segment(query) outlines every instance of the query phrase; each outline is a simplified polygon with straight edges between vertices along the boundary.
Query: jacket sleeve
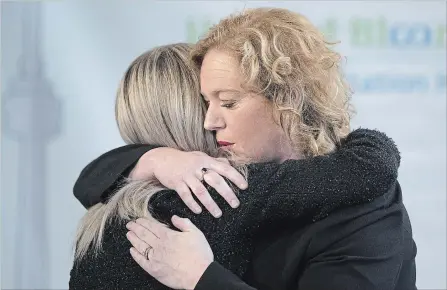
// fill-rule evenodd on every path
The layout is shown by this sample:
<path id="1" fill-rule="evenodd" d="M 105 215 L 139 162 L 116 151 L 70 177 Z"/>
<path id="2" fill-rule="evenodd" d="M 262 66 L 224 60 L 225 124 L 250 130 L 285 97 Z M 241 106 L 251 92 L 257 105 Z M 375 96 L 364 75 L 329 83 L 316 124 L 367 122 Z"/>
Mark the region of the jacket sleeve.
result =
<path id="1" fill-rule="evenodd" d="M 356 207 L 340 211 L 315 226 L 318 230 L 312 232 L 312 238 L 306 251 L 308 258 L 306 262 L 305 269 L 294 289 L 305 290 L 392 290 L 397 289 L 416 290 L 416 273 L 415 258 L 417 250 L 416 245 L 413 240 L 408 215 L 401 201 L 391 205 L 387 202 L 373 210 L 367 207 L 354 214 Z"/>
<path id="2" fill-rule="evenodd" d="M 86 209 L 104 200 L 108 195 L 118 187 L 123 178 L 127 177 L 141 156 L 148 151 L 158 146 L 135 144 L 131 144 L 117 148 L 103 154 L 88 164 L 81 172 L 73 187 L 73 194 L 81 203 Z"/>
<path id="3" fill-rule="evenodd" d="M 213 262 L 206 270 L 197 284 L 194 290 L 207 290 L 211 289 L 218 290 L 225 290 L 229 289 L 236 290 L 255 290 L 257 289 L 250 286 L 245 283 L 238 277 L 228 270 L 223 267 L 217 262 Z"/>
<path id="4" fill-rule="evenodd" d="M 400 155 L 393 141 L 384 134 L 375 130 L 359 129 L 352 132 L 342 143 L 336 151 L 327 155 L 301 160 L 288 160 L 281 165 L 269 164 L 262 164 L 251 166 L 248 191 L 239 195 L 242 205 L 251 207 L 250 215 L 238 218 L 248 218 L 255 214 L 259 222 L 255 227 L 261 227 L 278 221 L 295 217 L 312 216 L 314 220 L 322 219 L 332 211 L 352 205 L 365 203 L 384 195 L 397 180 L 397 173 L 400 162 Z M 195 290 L 216 289 L 228 289 L 253 290 L 256 289 L 246 284 L 237 276 L 214 261 L 202 276 Z M 194 222 L 197 217 L 184 211 L 184 214 Z M 224 203 L 218 203 L 221 207 Z"/>
<path id="5" fill-rule="evenodd" d="M 249 186 L 254 182 L 263 183 L 262 187 L 255 186 L 260 194 L 265 195 L 264 204 L 260 204 L 266 216 L 272 221 L 271 216 L 279 219 L 307 215 L 312 217 L 314 221 L 322 219 L 333 211 L 344 207 L 371 202 L 376 198 L 384 195 L 397 180 L 398 170 L 400 163 L 400 154 L 392 139 L 379 131 L 366 129 L 357 129 L 349 134 L 337 150 L 329 154 L 301 160 L 289 160 L 276 168 L 267 166 L 258 174 L 253 174 L 253 180 L 248 182 Z"/>
<path id="6" fill-rule="evenodd" d="M 417 248 L 413 239 L 408 214 L 403 204 L 400 186 L 396 183 L 388 189 L 398 194 L 385 195 L 372 202 L 372 206 L 361 206 L 345 208 L 328 218 L 312 224 L 312 230 L 299 236 L 305 239 L 311 237 L 306 249 L 306 258 L 304 270 L 296 280 L 296 284 L 289 288 L 299 290 L 392 290 L 397 289 L 416 290 L 416 273 L 415 259 Z M 230 289 L 241 290 L 262 290 L 262 288 L 254 288 L 246 284 L 238 277 L 214 261 L 206 270 L 193 290 L 213 289 L 218 290 Z M 290 245 L 289 253 L 299 252 L 294 245 Z M 289 258 L 289 265 L 297 265 L 297 261 Z M 295 245 L 302 248 L 303 244 Z"/>

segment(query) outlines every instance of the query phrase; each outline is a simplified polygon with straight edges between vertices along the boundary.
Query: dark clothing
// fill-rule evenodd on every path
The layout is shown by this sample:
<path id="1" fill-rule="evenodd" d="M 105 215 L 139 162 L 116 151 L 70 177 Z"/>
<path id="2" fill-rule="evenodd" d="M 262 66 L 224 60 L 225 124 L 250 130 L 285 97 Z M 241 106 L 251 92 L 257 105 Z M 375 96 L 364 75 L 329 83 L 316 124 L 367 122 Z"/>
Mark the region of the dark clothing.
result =
<path id="1" fill-rule="evenodd" d="M 385 196 L 378 198 L 371 203 L 340 210 L 333 213 L 327 218 L 299 229 L 290 225 L 271 232 L 269 236 L 256 241 L 256 249 L 247 274 L 242 280 L 216 262 L 210 265 L 194 290 L 220 289 L 245 290 L 274 290 L 278 289 L 303 290 L 415 290 L 416 268 L 415 264 L 416 246 L 412 238 L 412 231 L 407 213 L 402 203 L 400 186 L 396 183 Z"/>
<path id="2" fill-rule="evenodd" d="M 141 156 L 148 151 L 159 146 L 135 144 L 131 144 L 111 150 L 102 155 L 98 158 L 94 160 L 82 170 L 79 177 L 76 181 L 73 190 L 75 196 L 86 209 L 101 202 L 114 192 L 122 181 L 124 177 L 127 177 L 130 171 L 134 167 Z"/>
<path id="3" fill-rule="evenodd" d="M 170 223 L 170 217 L 174 214 L 190 218 L 204 233 L 214 252 L 215 260 L 201 278 L 196 289 L 300 289 L 304 290 L 333 289 L 415 289 L 414 257 L 416 249 L 412 239 L 410 223 L 401 199 L 400 188 L 396 180 L 400 159 L 398 151 L 393 142 L 384 135 L 376 131 L 362 129 L 352 132 L 335 153 L 303 160 L 289 160 L 280 165 L 270 163 L 249 165 L 249 188 L 238 195 L 242 205 L 236 210 L 230 208 L 215 192 L 211 192 L 225 214 L 218 220 L 207 213 L 196 215 L 189 211 L 175 192 L 165 190 L 155 195 L 151 200 L 151 213 L 161 221 Z M 126 230 L 123 223 L 115 222 L 108 227 L 104 236 L 103 253 L 96 257 L 89 256 L 74 267 L 71 273 L 70 289 L 167 289 L 147 274 L 133 261 L 129 253 L 130 245 L 125 236 Z M 107 198 L 108 192 L 139 158 L 145 152 L 144 147 L 134 146 L 121 148 L 92 162 L 82 173 L 74 188 L 75 195 L 86 206 Z M 238 276 L 251 286 L 244 284 Z M 107 182 L 98 182 L 102 178 Z M 84 186 L 90 186 L 88 192 Z"/>

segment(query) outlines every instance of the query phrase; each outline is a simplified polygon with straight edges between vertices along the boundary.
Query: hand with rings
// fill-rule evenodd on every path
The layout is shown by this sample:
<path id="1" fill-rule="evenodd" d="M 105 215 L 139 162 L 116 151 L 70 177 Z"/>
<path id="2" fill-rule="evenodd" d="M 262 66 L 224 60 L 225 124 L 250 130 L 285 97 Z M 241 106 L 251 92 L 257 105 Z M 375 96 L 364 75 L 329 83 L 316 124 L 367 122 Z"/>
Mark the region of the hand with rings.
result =
<path id="1" fill-rule="evenodd" d="M 141 218 L 135 221 L 129 222 L 126 226 L 129 231 L 126 236 L 133 246 L 130 250 L 133 259 L 148 273 L 160 282 L 169 287 L 175 289 L 194 289 L 196 285 L 205 271 L 214 259 L 213 253 L 204 235 L 189 219 L 185 219 L 174 216 L 172 220 L 173 225 L 178 228 L 180 232 L 169 229 L 163 224 L 152 218 L 149 219 Z"/>
<path id="2" fill-rule="evenodd" d="M 208 169 L 207 168 L 203 168 L 202 167 L 201 172 L 202 173 L 200 181 L 204 182 L 202 181 L 204 181 L 204 177 L 205 175 L 208 171 Z"/>
<path id="3" fill-rule="evenodd" d="M 225 177 L 241 189 L 246 189 L 248 185 L 243 175 L 230 165 L 227 159 L 223 158 L 213 158 L 202 152 L 185 152 L 170 148 L 163 147 L 154 149 L 149 151 L 141 157 L 136 166 L 132 172 L 131 177 L 135 179 L 153 177 L 166 187 L 176 191 L 185 204 L 195 213 L 201 213 L 201 208 L 197 202 L 193 198 L 192 193 L 214 217 L 220 217 L 223 213 L 210 195 L 206 186 L 212 187 L 234 208 L 239 207 L 239 201 L 234 192 L 224 179 Z"/>
<path id="4" fill-rule="evenodd" d="M 144 251 L 143 256 L 148 260 L 150 260 L 150 250 L 152 250 L 152 247 L 148 245 Z"/>

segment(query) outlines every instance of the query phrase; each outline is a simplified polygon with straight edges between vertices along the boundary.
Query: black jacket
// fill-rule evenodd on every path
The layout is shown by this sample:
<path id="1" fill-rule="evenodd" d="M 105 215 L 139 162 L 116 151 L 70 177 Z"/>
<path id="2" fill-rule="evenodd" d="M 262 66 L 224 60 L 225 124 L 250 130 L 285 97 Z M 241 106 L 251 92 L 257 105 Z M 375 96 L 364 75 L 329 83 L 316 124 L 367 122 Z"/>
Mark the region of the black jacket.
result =
<path id="1" fill-rule="evenodd" d="M 400 187 L 396 180 L 400 160 L 398 152 L 392 141 L 379 132 L 361 129 L 350 134 L 340 149 L 330 155 L 296 161 L 289 160 L 281 165 L 271 164 L 254 164 L 249 167 L 249 189 L 239 194 L 241 206 L 234 211 L 213 193 L 224 213 L 222 218 L 216 219 L 207 213 L 195 215 L 188 210 L 174 192 L 164 191 L 151 198 L 153 213 L 160 221 L 168 222 L 173 214 L 190 218 L 205 234 L 213 250 L 216 261 L 207 269 L 195 289 L 402 289 L 415 289 L 414 257 L 416 249 L 412 239 L 410 223 L 401 199 Z M 96 257 L 90 257 L 75 266 L 71 272 L 70 289 L 167 289 L 147 274 L 133 261 L 128 252 L 130 245 L 125 237 L 126 230 L 123 223 L 115 223 L 108 227 L 104 240 L 104 253 Z M 75 194 L 86 207 L 107 197 L 107 191 L 114 187 L 120 175 L 124 175 L 149 147 L 127 146 L 102 156 L 90 164 L 82 173 L 74 189 Z M 87 199 L 84 186 L 89 184 L 97 187 L 90 186 Z M 239 277 L 250 285 L 245 284 Z"/>

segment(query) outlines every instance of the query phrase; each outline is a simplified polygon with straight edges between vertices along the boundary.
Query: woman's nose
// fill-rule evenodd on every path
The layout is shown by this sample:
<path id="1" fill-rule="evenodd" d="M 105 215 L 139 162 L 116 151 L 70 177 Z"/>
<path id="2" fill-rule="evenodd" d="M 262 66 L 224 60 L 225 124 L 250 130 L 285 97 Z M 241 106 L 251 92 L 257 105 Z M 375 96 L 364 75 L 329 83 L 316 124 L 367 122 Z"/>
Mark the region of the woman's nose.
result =
<path id="1" fill-rule="evenodd" d="M 205 117 L 204 126 L 205 129 L 211 131 L 216 131 L 224 128 L 225 124 L 224 120 L 217 111 L 210 106 L 208 109 Z"/>

